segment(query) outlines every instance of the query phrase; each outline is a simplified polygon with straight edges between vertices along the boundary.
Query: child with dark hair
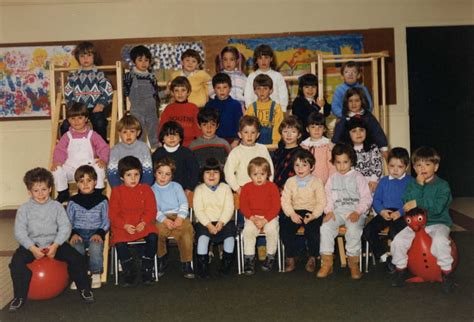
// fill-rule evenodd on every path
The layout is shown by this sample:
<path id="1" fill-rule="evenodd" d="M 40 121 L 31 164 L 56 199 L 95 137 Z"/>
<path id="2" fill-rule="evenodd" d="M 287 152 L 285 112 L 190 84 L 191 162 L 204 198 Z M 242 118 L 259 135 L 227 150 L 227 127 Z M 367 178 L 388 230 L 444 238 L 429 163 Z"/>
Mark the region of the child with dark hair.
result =
<path id="1" fill-rule="evenodd" d="M 171 78 L 173 81 L 176 77 L 183 76 L 189 80 L 191 87 L 189 94 L 189 101 L 200 108 L 204 106 L 208 100 L 208 96 L 209 84 L 211 80 L 211 76 L 203 70 L 203 61 L 199 53 L 195 50 L 191 49 L 187 49 L 181 56 L 181 61 L 182 69 L 177 71 L 172 74 Z"/>
<path id="2" fill-rule="evenodd" d="M 187 78 L 179 75 L 178 77 L 174 78 L 170 86 L 171 91 L 174 98 L 174 103 L 167 105 L 160 118 L 159 133 L 161 133 L 161 130 L 164 124 L 169 121 L 174 121 L 180 124 L 184 132 L 181 138 L 183 141 L 183 146 L 188 147 L 192 140 L 198 137 L 202 134 L 198 126 L 197 120 L 198 108 L 195 104 L 188 102 L 188 98 L 191 92 L 191 84 Z"/>
<path id="3" fill-rule="evenodd" d="M 302 124 L 299 121 L 295 116 L 287 116 L 281 123 L 278 130 L 281 136 L 281 140 L 278 148 L 274 152 L 272 158 L 275 173 L 273 182 L 278 186 L 281 192 L 287 179 L 295 175 L 293 164 L 293 158 L 298 151 L 301 150 L 299 143 L 303 130 Z"/>
<path id="4" fill-rule="evenodd" d="M 403 202 L 402 198 L 406 190 L 407 186 L 414 178 L 405 174 L 410 164 L 409 154 L 407 150 L 400 147 L 395 147 L 389 153 L 387 166 L 389 175 L 382 178 L 376 188 L 373 200 L 373 208 L 375 211 L 375 217 L 368 223 L 364 229 L 363 234 L 365 238 L 369 243 L 375 258 L 387 263 L 386 267 L 393 273 L 393 266 L 391 263 L 386 244 L 379 237 L 380 231 L 389 226 L 389 233 L 388 237 L 391 241 L 406 225 L 404 218 Z"/>
<path id="5" fill-rule="evenodd" d="M 97 174 L 92 166 L 84 165 L 77 168 L 74 177 L 78 187 L 78 194 L 74 195 L 69 201 L 67 207 L 67 214 L 72 226 L 71 236 L 69 240 L 70 244 L 82 255 L 86 255 L 86 248 L 89 258 L 89 269 L 92 276 L 92 288 L 101 288 L 101 274 L 103 270 L 103 251 L 105 236 L 110 226 L 108 215 L 108 199 L 100 192 L 95 189 L 97 181 Z M 73 283 L 70 289 L 76 289 L 75 283 Z"/>
<path id="6" fill-rule="evenodd" d="M 195 227 L 196 231 L 197 245 L 198 267 L 197 271 L 200 277 L 205 278 L 209 278 L 209 258 L 208 254 L 209 242 L 217 244 L 223 242 L 223 253 L 221 266 L 219 272 L 225 275 L 229 275 L 232 262 L 234 249 L 236 229 L 233 218 L 234 210 L 234 199 L 231 188 L 224 181 L 224 174 L 221 165 L 217 159 L 213 158 L 208 158 L 202 168 L 201 175 L 201 182 L 203 183 L 196 187 L 193 199 L 193 207 L 197 222 Z"/>
<path id="7" fill-rule="evenodd" d="M 226 139 L 234 147 L 238 145 L 238 127 L 239 121 L 243 114 L 242 104 L 236 100 L 230 95 L 232 88 L 231 77 L 225 73 L 218 73 L 212 78 L 212 83 L 215 94 L 215 98 L 211 99 L 206 105 L 205 108 L 215 108 L 219 114 L 219 126 L 217 129 L 217 135 L 222 138 Z"/>
<path id="8" fill-rule="evenodd" d="M 66 114 L 70 127 L 68 131 L 64 134 L 56 145 L 53 154 L 53 161 L 51 167 L 55 181 L 55 185 L 58 192 L 57 201 L 64 202 L 69 199 L 68 181 L 74 179 L 74 173 L 79 166 L 87 164 L 93 166 L 98 176 L 96 188 L 101 191 L 105 188 L 105 172 L 110 152 L 110 148 L 100 135 L 88 127 L 88 111 L 86 107 L 83 103 L 74 103 L 71 107 L 67 109 Z"/>
<path id="9" fill-rule="evenodd" d="M 335 172 L 334 166 L 331 161 L 331 152 L 334 145 L 325 135 L 327 129 L 324 115 L 318 112 L 312 112 L 308 117 L 306 129 L 310 136 L 302 142 L 301 147 L 311 152 L 314 156 L 316 160 L 316 164 L 313 170 L 313 175 L 320 179 L 325 184 L 331 174 Z"/>
<path id="10" fill-rule="evenodd" d="M 258 95 L 255 91 L 254 79 L 260 74 L 264 74 L 268 76 L 272 79 L 274 85 L 271 93 L 271 99 L 281 106 L 281 110 L 285 113 L 287 111 L 288 101 L 288 90 L 284 78 L 276 69 L 276 58 L 272 48 L 269 45 L 263 44 L 255 48 L 253 59 L 253 64 L 254 72 L 250 73 L 247 79 L 244 95 L 245 99 L 245 104 L 247 107 L 257 100 Z"/>
<path id="11" fill-rule="evenodd" d="M 124 272 L 124 277 L 123 286 L 129 286 L 134 283 L 136 276 L 132 255 L 129 249 L 127 242 L 145 239 L 145 247 L 144 252 L 141 258 L 142 280 L 145 285 L 151 285 L 153 280 L 152 273 L 154 262 L 154 258 L 157 250 L 158 232 L 155 226 L 155 218 L 157 211 L 156 201 L 152 190 L 149 185 L 140 183 L 140 179 L 142 172 L 142 166 L 139 160 L 133 156 L 126 156 L 120 160 L 118 166 L 120 177 L 124 183 L 112 189 L 110 200 L 109 216 L 111 224 L 111 242 L 116 248 L 118 257 Z"/>
<path id="12" fill-rule="evenodd" d="M 225 164 L 228 155 L 231 149 L 229 143 L 225 140 L 216 135 L 216 131 L 219 127 L 219 115 L 217 110 L 211 107 L 207 107 L 200 110 L 198 114 L 198 123 L 203 135 L 190 143 L 189 148 L 195 155 L 201 169 L 202 168 L 206 160 L 211 157 L 215 157 L 221 164 Z"/>
<path id="13" fill-rule="evenodd" d="M 154 150 L 158 147 L 157 132 L 158 121 L 157 112 L 157 107 L 159 106 L 158 87 L 156 78 L 153 72 L 151 72 L 152 57 L 149 49 L 142 45 L 131 48 L 130 57 L 134 65 L 131 71 L 125 74 L 123 81 L 124 85 L 123 89 L 125 97 L 129 99 L 131 104 L 130 111 L 139 121 L 143 129 L 146 130 L 146 136 L 142 133 L 141 140 L 146 141 L 147 136 L 150 143 L 150 147 Z"/>
<path id="14" fill-rule="evenodd" d="M 220 53 L 216 58 L 216 72 L 228 75 L 231 80 L 230 89 L 231 87 L 230 95 L 232 98 L 238 101 L 243 109 L 245 108 L 244 92 L 247 80 L 247 76 L 244 74 L 245 64 L 245 58 L 235 47 L 231 46 L 227 46 L 222 49 Z M 215 85 L 213 84 L 214 89 L 210 92 L 210 97 L 214 99 L 215 91 Z"/>
<path id="15" fill-rule="evenodd" d="M 343 112 L 343 101 L 346 94 L 347 90 L 356 88 L 361 90 L 361 93 L 366 97 L 367 101 L 367 110 L 371 112 L 373 106 L 370 94 L 365 86 L 358 82 L 361 77 L 360 68 L 359 64 L 353 61 L 348 61 L 342 65 L 341 70 L 341 76 L 343 80 L 343 83 L 336 87 L 333 96 L 331 105 L 332 107 L 332 112 L 336 117 L 340 118 L 344 118 L 346 116 Z"/>
<path id="16" fill-rule="evenodd" d="M 314 157 L 309 151 L 301 149 L 294 154 L 292 165 L 294 169 L 295 175 L 287 180 L 284 186 L 281 198 L 281 202 L 283 214 L 280 218 L 280 235 L 285 246 L 287 254 L 285 268 L 285 272 L 290 272 L 294 270 L 296 265 L 296 233 L 302 225 L 304 228 L 304 235 L 308 251 L 308 258 L 305 267 L 308 272 L 314 272 L 316 268 L 316 258 L 319 254 L 320 234 L 319 232 L 322 221 L 324 208 L 326 204 L 326 197 L 323 184 L 319 179 L 311 175 L 313 169 L 316 161 Z"/>
<path id="17" fill-rule="evenodd" d="M 90 288 L 90 283 L 87 274 L 87 267 L 85 258 L 66 242 L 71 233 L 71 226 L 64 208 L 61 204 L 50 198 L 54 180 L 52 174 L 44 168 L 35 168 L 26 172 L 23 180 L 31 198 L 18 209 L 15 219 L 14 232 L 15 238 L 20 245 L 13 255 L 9 266 L 13 287 L 14 299 L 10 302 L 9 311 L 14 312 L 20 309 L 26 301 L 32 274 L 27 264 L 44 257 L 53 258 L 67 263 L 69 276 L 77 285 L 81 298 L 86 302 L 94 302 L 94 297 Z"/>
<path id="18" fill-rule="evenodd" d="M 159 160 L 165 157 L 169 157 L 175 161 L 176 165 L 176 170 L 173 176 L 174 181 L 180 184 L 188 195 L 194 190 L 199 180 L 199 165 L 192 151 L 181 145 L 183 139 L 184 131 L 180 124 L 174 121 L 170 121 L 163 124 L 159 135 L 159 139 L 163 146 L 159 148 L 152 154 L 152 160 L 154 165 Z"/>
<path id="19" fill-rule="evenodd" d="M 80 66 L 79 70 L 72 72 L 69 76 L 64 89 L 65 99 L 69 108 L 73 103 L 78 102 L 85 104 L 89 113 L 89 118 L 95 131 L 107 142 L 107 115 L 105 111 L 107 106 L 112 103 L 113 89 L 111 84 L 102 71 L 98 71 L 97 66 L 99 58 L 95 48 L 93 44 L 89 42 L 82 42 L 75 47 L 74 51 L 74 55 Z M 61 134 L 67 133 L 69 127 L 69 123 L 65 121 L 61 127 Z"/>

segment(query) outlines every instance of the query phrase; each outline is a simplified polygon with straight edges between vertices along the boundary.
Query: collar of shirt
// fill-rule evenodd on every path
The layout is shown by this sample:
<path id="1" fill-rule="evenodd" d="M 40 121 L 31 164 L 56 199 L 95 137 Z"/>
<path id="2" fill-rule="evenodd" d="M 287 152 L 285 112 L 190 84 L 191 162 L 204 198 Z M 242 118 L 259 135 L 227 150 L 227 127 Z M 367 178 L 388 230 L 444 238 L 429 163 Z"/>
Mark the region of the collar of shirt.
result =
<path id="1" fill-rule="evenodd" d="M 210 190 L 215 191 L 217 190 L 218 186 L 218 185 L 213 186 L 209 185 L 206 184 L 206 185 Z"/>
<path id="2" fill-rule="evenodd" d="M 301 188 L 307 187 L 306 186 L 312 178 L 312 176 L 313 175 L 309 174 L 303 178 L 299 177 L 300 176 L 295 176 L 296 178 L 297 185 L 300 189 Z"/>
<path id="3" fill-rule="evenodd" d="M 314 140 L 310 137 L 306 139 L 302 142 L 302 144 L 313 147 L 321 146 L 326 144 L 330 143 L 330 140 L 326 137 L 324 136 L 319 139 L 315 140 Z"/>
<path id="4" fill-rule="evenodd" d="M 366 111 L 362 110 L 361 109 L 360 113 L 355 113 L 351 111 L 350 110 L 347 116 L 350 117 L 348 118 L 353 117 L 357 115 L 364 115 L 364 112 Z"/>
<path id="5" fill-rule="evenodd" d="M 165 145 L 163 145 L 163 146 L 167 152 L 172 153 L 177 151 L 180 146 L 180 144 L 176 145 L 178 146 L 173 147 L 169 147 Z"/>
<path id="6" fill-rule="evenodd" d="M 389 180 L 398 179 L 398 180 L 402 180 L 406 175 L 406 173 L 404 173 L 401 177 L 397 178 L 395 178 L 390 175 L 389 176 Z"/>

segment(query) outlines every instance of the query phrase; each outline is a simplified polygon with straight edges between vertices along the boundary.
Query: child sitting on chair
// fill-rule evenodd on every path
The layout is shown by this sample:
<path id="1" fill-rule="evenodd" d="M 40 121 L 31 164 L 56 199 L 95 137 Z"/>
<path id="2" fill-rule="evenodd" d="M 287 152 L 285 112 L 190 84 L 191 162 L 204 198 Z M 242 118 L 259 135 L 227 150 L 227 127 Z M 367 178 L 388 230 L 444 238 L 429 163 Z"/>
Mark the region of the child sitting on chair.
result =
<path id="1" fill-rule="evenodd" d="M 110 200 L 109 216 L 111 224 L 111 242 L 116 248 L 118 257 L 124 272 L 124 281 L 122 285 L 125 287 L 132 285 L 135 281 L 136 275 L 133 262 L 133 258 L 129 248 L 128 242 L 136 241 L 141 239 L 145 239 L 145 247 L 143 255 L 141 259 L 142 275 L 142 280 L 145 285 L 151 285 L 153 280 L 152 273 L 157 247 L 157 230 L 154 223 L 157 210 L 154 194 L 149 185 L 140 183 L 140 179 L 142 172 L 142 166 L 139 160 L 133 156 L 126 156 L 120 160 L 118 166 L 119 174 L 123 184 L 113 188 Z"/>
<path id="2" fill-rule="evenodd" d="M 87 267 L 85 258 L 66 242 L 71 232 L 71 226 L 64 208 L 61 204 L 50 198 L 50 194 L 53 186 L 53 176 L 49 171 L 43 168 L 34 168 L 26 173 L 23 180 L 31 198 L 18 209 L 15 219 L 15 238 L 20 245 L 13 255 L 9 266 L 13 287 L 14 297 L 9 306 L 9 312 L 18 311 L 25 303 L 29 289 L 32 273 L 26 265 L 37 259 L 45 257 L 53 258 L 60 261 L 67 262 L 69 276 L 77 285 L 81 298 L 86 302 L 93 302 L 94 298 L 90 288 L 90 283 L 87 274 Z"/>
<path id="3" fill-rule="evenodd" d="M 53 154 L 53 162 L 51 168 L 55 182 L 55 186 L 58 192 L 57 201 L 61 203 L 67 201 L 69 198 L 68 181 L 74 179 L 74 174 L 77 168 L 82 165 L 92 165 L 98 176 L 96 189 L 102 191 L 105 186 L 105 171 L 109 157 L 110 149 L 106 142 L 94 131 L 88 125 L 88 115 L 87 107 L 82 103 L 75 103 L 65 112 L 70 125 L 69 130 L 61 138 L 55 147 Z"/>
<path id="4" fill-rule="evenodd" d="M 271 271 L 275 260 L 277 249 L 279 230 L 278 214 L 280 210 L 280 195 L 278 187 L 272 182 L 268 181 L 271 174 L 271 167 L 269 162 L 265 158 L 257 157 L 250 161 L 247 168 L 250 177 L 252 181 L 244 185 L 241 190 L 240 197 L 240 209 L 245 218 L 245 225 L 242 233 L 244 244 L 244 274 L 248 276 L 255 274 L 255 249 L 257 236 L 261 233 L 265 233 L 266 241 L 266 249 L 267 253 L 265 261 L 261 267 L 263 271 L 267 272 Z"/>
<path id="5" fill-rule="evenodd" d="M 158 207 L 156 218 L 156 226 L 159 232 L 158 247 L 159 266 L 158 271 L 158 276 L 163 276 L 167 265 L 167 240 L 170 236 L 175 239 L 177 243 L 181 259 L 183 273 L 185 278 L 194 278 L 194 274 L 192 264 L 194 231 L 189 218 L 189 211 L 188 200 L 182 187 L 179 183 L 172 181 L 173 175 L 176 170 L 176 165 L 172 158 L 168 157 L 161 158 L 154 164 L 156 181 L 152 188 Z"/>
<path id="6" fill-rule="evenodd" d="M 72 246 L 80 253 L 84 255 L 88 248 L 89 262 L 89 269 L 92 276 L 92 288 L 101 288 L 101 274 L 103 270 L 103 252 L 105 236 L 110 226 L 108 215 L 108 202 L 106 197 L 99 191 L 95 190 L 97 179 L 97 175 L 93 167 L 86 165 L 82 165 L 76 171 L 74 176 L 78 187 L 78 194 L 74 195 L 69 201 L 67 207 L 67 214 L 71 223 L 72 227 L 71 237 L 69 241 Z M 71 289 L 75 289 L 76 285 L 72 282 Z"/>

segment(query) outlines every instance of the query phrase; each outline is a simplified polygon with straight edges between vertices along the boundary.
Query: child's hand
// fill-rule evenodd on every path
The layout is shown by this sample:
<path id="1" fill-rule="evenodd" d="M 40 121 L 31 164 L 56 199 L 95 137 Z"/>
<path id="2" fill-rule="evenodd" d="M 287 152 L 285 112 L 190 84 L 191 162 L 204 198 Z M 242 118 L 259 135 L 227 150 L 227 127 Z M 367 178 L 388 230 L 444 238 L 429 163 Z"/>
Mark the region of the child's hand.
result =
<path id="1" fill-rule="evenodd" d="M 324 99 L 320 99 L 319 96 L 316 100 L 316 104 L 322 109 L 323 109 L 325 104 L 325 100 Z"/>
<path id="2" fill-rule="evenodd" d="M 132 235 L 136 233 L 136 227 L 132 225 L 128 224 L 126 224 L 125 223 L 124 228 L 127 232 L 128 233 Z"/>
<path id="3" fill-rule="evenodd" d="M 360 214 L 358 212 L 354 211 L 355 212 L 350 213 L 347 218 L 352 222 L 354 223 L 358 221 L 360 217 Z"/>
<path id="4" fill-rule="evenodd" d="M 106 168 L 107 164 L 107 163 L 100 159 L 99 158 L 96 162 L 96 164 L 97 164 L 99 168 L 104 169 Z"/>
<path id="5" fill-rule="evenodd" d="M 52 171 L 56 171 L 58 167 L 62 166 L 64 164 L 57 162 L 56 162 L 52 164 L 50 170 Z"/>
<path id="6" fill-rule="evenodd" d="M 144 230 L 146 223 L 142 221 L 143 222 L 140 222 L 136 227 L 135 226 L 136 232 L 140 232 Z"/>
<path id="7" fill-rule="evenodd" d="M 103 243 L 102 237 L 99 234 L 95 234 L 91 236 L 90 241 L 99 243 Z"/>
<path id="8" fill-rule="evenodd" d="M 372 181 L 371 181 L 368 183 L 370 191 L 373 193 L 374 193 L 378 184 L 378 182 Z"/>
<path id="9" fill-rule="evenodd" d="M 58 244 L 54 243 L 52 243 L 48 248 L 48 250 L 46 254 L 46 256 L 50 258 L 54 258 L 57 250 L 59 246 Z"/>
<path id="10" fill-rule="evenodd" d="M 416 182 L 420 185 L 424 185 L 424 184 L 426 180 L 425 176 L 424 175 L 420 173 L 421 174 L 418 174 L 416 178 Z"/>
<path id="11" fill-rule="evenodd" d="M 174 222 L 171 220 L 167 218 L 163 221 L 163 222 L 169 230 L 173 230 L 175 227 Z"/>
<path id="12" fill-rule="evenodd" d="M 384 220 L 389 221 L 392 219 L 391 216 L 391 211 L 386 209 L 385 209 L 381 211 L 380 214 L 384 219 Z"/>
<path id="13" fill-rule="evenodd" d="M 385 160 L 388 164 L 388 154 L 389 154 L 388 150 L 384 151 L 381 151 L 382 156 Z"/>
<path id="14" fill-rule="evenodd" d="M 293 214 L 291 214 L 290 217 L 293 223 L 294 222 L 296 224 L 301 224 L 302 222 L 302 217 L 295 213 Z"/>
<path id="15" fill-rule="evenodd" d="M 104 110 L 104 105 L 99 103 L 99 104 L 96 105 L 93 110 L 94 113 L 101 112 Z"/>
<path id="16" fill-rule="evenodd" d="M 176 228 L 181 227 L 184 221 L 185 220 L 181 217 L 177 216 L 175 220 L 174 221 L 174 227 Z"/>
<path id="17" fill-rule="evenodd" d="M 303 221 L 305 225 L 309 223 L 309 222 L 313 220 L 312 215 L 311 213 L 307 213 L 303 219 Z"/>
<path id="18" fill-rule="evenodd" d="M 395 211 L 390 214 L 391 219 L 395 221 L 396 220 L 400 218 L 401 216 L 400 212 L 399 211 Z"/>
<path id="19" fill-rule="evenodd" d="M 332 219 L 334 222 L 335 220 L 335 216 L 333 212 L 330 212 L 326 214 L 323 219 L 323 222 L 327 222 Z"/>
<path id="20" fill-rule="evenodd" d="M 210 234 L 214 235 L 218 233 L 217 232 L 216 226 L 215 226 L 211 223 L 207 224 L 206 226 Z"/>
<path id="21" fill-rule="evenodd" d="M 221 231 L 224 226 L 224 223 L 220 221 L 216 224 L 215 228 L 216 226 L 217 233 Z"/>
<path id="22" fill-rule="evenodd" d="M 38 247 L 34 245 L 29 248 L 29 249 L 35 258 L 35 259 L 39 259 L 45 256 L 45 253 Z"/>
<path id="23" fill-rule="evenodd" d="M 413 200 L 406 202 L 403 207 L 404 211 L 407 212 L 412 209 L 416 207 L 417 207 L 417 205 L 416 200 Z"/>
<path id="24" fill-rule="evenodd" d="M 70 244 L 74 245 L 75 244 L 79 242 L 82 242 L 83 240 L 78 234 L 74 234 L 71 238 L 70 240 Z"/>

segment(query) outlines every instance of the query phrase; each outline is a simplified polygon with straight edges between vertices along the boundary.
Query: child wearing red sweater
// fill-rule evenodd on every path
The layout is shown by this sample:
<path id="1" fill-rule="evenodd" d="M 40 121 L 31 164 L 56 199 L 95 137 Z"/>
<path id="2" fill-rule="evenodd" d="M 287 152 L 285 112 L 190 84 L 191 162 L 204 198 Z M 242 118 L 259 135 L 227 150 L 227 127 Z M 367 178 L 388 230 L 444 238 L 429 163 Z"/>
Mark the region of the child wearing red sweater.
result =
<path id="1" fill-rule="evenodd" d="M 256 238 L 261 232 L 265 233 L 267 245 L 267 255 L 261 270 L 266 272 L 271 271 L 275 259 L 275 255 L 277 248 L 279 229 L 278 214 L 280 210 L 280 196 L 278 187 L 272 182 L 268 181 L 271 171 L 270 163 L 264 158 L 260 157 L 256 157 L 250 161 L 247 171 L 253 181 L 244 185 L 241 190 L 240 197 L 240 209 L 245 218 L 245 223 L 243 231 L 244 251 L 245 260 L 244 265 L 244 274 L 249 276 L 255 274 L 255 252 Z"/>

